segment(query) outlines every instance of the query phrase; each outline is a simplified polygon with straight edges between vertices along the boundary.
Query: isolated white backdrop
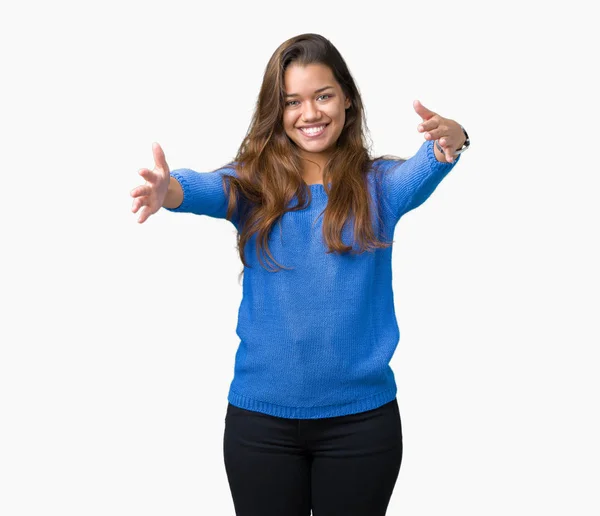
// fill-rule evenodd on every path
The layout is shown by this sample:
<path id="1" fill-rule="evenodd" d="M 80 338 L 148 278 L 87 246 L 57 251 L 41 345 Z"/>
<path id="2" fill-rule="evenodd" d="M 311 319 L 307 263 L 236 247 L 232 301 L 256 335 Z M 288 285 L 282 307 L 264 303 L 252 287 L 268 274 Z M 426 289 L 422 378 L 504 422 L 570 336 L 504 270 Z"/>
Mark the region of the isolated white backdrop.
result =
<path id="1" fill-rule="evenodd" d="M 388 513 L 408 515 L 599 515 L 598 290 L 598 82 L 592 77 L 598 44 L 585 2 L 432 2 L 309 3 L 251 2 L 30 2 L 3 6 L 0 18 L 2 61 L 0 131 L 2 154 L 2 310 L 0 360 L 0 515 L 234 515 L 221 452 L 225 412 L 238 340 L 235 329 L 241 292 L 234 228 L 228 221 L 160 211 L 140 226 L 131 210 L 130 190 L 139 184 L 138 168 L 153 166 L 151 142 L 160 142 L 170 167 L 210 171 L 232 160 L 247 130 L 268 58 L 281 42 L 303 32 L 317 32 L 329 38 L 342 53 L 362 93 L 374 154 L 413 155 L 423 142 L 412 100 L 464 125 L 473 145 L 425 204 L 402 219 L 395 232 L 394 289 L 401 339 L 393 359 L 404 438 L 404 458 Z"/>

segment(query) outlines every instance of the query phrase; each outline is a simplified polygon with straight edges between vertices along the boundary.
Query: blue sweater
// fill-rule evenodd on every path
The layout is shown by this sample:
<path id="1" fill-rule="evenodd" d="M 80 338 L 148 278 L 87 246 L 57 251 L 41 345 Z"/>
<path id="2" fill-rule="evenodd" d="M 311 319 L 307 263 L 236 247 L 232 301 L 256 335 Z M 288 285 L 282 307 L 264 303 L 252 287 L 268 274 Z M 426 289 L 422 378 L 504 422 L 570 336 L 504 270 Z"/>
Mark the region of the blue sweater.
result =
<path id="1" fill-rule="evenodd" d="M 322 213 L 329 199 L 322 184 L 308 185 L 313 199 L 305 210 L 285 213 L 273 228 L 269 240 L 269 248 L 278 264 L 294 269 L 269 272 L 261 266 L 255 251 L 256 233 L 248 242 L 244 255 L 252 268 L 244 268 L 242 301 L 239 308 L 236 332 L 240 339 L 227 401 L 237 407 L 285 418 L 311 419 L 346 415 L 374 409 L 393 400 L 397 392 L 394 374 L 389 364 L 399 341 L 400 334 L 394 308 L 392 284 L 392 247 L 354 255 L 327 254 L 322 235 Z M 422 204 L 459 160 L 460 155 L 451 163 L 439 162 L 434 155 L 433 141 L 425 141 L 414 156 L 405 161 L 378 160 L 380 174 L 372 167 L 368 177 L 369 192 L 374 200 L 381 220 L 374 222 L 379 235 L 391 242 L 395 227 L 402 215 Z M 172 170 L 171 174 L 183 187 L 183 202 L 178 208 L 167 210 L 225 218 L 227 202 L 220 174 L 235 174 L 233 168 L 223 168 L 213 172 L 198 172 L 188 169 Z M 342 233 L 343 242 L 349 245 L 353 242 L 351 224 L 346 224 Z"/>

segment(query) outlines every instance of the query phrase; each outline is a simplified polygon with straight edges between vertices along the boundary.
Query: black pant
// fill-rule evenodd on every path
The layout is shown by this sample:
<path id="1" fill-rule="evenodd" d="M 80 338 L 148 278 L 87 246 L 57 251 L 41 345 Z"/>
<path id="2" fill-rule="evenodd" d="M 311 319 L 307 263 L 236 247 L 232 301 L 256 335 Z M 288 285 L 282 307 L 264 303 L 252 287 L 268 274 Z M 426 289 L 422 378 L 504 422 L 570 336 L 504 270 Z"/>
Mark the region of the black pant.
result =
<path id="1" fill-rule="evenodd" d="M 226 471 L 237 516 L 309 516 L 312 508 L 313 516 L 384 516 L 399 473 L 402 456 L 402 432 L 398 403 L 395 399 L 381 407 L 361 413 L 320 419 L 293 419 L 277 417 L 228 405 L 226 414 L 223 447 Z"/>

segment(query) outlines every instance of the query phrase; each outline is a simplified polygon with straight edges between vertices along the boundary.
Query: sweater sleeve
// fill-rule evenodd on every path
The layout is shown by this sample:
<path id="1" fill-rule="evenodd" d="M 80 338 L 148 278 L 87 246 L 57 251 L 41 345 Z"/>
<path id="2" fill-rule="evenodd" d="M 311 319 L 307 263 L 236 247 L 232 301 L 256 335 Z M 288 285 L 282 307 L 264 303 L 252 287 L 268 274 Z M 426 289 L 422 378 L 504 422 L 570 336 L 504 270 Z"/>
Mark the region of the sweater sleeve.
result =
<path id="1" fill-rule="evenodd" d="M 392 166 L 387 169 L 386 176 L 388 206 L 392 213 L 396 222 L 405 214 L 423 204 L 433 192 L 442 180 L 458 162 L 461 157 L 460 153 L 452 163 L 441 162 L 437 160 L 433 146 L 435 142 L 427 139 L 421 146 L 415 155 L 404 161 L 394 161 Z"/>
<path id="2" fill-rule="evenodd" d="M 169 211 L 191 213 L 198 215 L 205 215 L 215 218 L 226 218 L 228 199 L 222 177 L 224 175 L 231 175 L 236 176 L 234 167 L 227 166 L 212 172 L 197 172 L 193 170 L 184 168 L 173 170 L 170 173 L 171 177 L 175 178 L 181 185 L 183 192 L 183 202 L 176 208 L 163 208 Z"/>

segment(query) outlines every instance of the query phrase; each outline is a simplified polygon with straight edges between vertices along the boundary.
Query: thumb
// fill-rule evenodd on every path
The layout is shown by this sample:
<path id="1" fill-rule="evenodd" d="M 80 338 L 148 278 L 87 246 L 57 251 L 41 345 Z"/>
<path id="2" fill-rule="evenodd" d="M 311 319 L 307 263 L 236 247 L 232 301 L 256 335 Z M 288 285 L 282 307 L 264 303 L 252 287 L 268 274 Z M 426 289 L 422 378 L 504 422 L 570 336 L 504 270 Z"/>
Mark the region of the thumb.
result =
<path id="1" fill-rule="evenodd" d="M 425 121 L 436 115 L 436 113 L 428 109 L 418 100 L 414 100 L 413 103 L 413 107 L 419 116 Z"/>
<path id="2" fill-rule="evenodd" d="M 166 161 L 164 153 L 161 147 L 157 142 L 153 142 L 152 147 L 155 164 L 156 167 L 161 169 L 167 173 L 169 173 L 169 167 Z"/>

